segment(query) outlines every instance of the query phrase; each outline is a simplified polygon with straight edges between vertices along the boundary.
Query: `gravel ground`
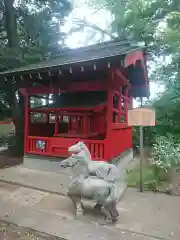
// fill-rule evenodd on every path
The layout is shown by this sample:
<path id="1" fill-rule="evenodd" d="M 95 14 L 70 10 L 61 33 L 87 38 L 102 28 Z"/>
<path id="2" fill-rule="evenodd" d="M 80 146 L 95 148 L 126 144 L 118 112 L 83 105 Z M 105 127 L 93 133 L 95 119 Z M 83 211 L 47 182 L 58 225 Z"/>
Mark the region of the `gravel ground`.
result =
<path id="1" fill-rule="evenodd" d="M 32 230 L 12 224 L 5 222 L 0 220 L 0 240 L 65 240 L 65 239 L 57 237 L 52 236 Z M 128 240 L 166 240 L 166 239 L 155 237 L 150 236 L 126 231 L 121 231 L 119 237 L 115 239 Z M 109 240 L 114 240 L 113 234 L 111 239 Z M 106 239 L 104 240 L 108 240 L 110 239 Z"/>
<path id="2" fill-rule="evenodd" d="M 11 224 L 7 223 L 3 221 L 0 221 L 0 240 L 64 240 L 61 238 L 59 238 L 51 236 L 41 233 L 31 230 Z"/>

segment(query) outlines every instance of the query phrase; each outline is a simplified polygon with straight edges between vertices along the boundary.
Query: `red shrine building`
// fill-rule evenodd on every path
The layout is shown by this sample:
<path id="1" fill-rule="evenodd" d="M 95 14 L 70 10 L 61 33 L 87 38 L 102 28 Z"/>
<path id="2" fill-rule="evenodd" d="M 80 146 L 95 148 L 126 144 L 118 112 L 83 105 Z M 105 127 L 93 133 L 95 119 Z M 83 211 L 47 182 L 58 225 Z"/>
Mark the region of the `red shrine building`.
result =
<path id="1" fill-rule="evenodd" d="M 7 81 L 13 81 L 13 79 L 17 79 L 21 81 L 21 92 L 25 98 L 25 144 L 24 153 L 47 156 L 68 157 L 68 147 L 80 141 L 84 142 L 90 150 L 93 159 L 109 161 L 118 156 L 123 152 L 132 147 L 132 128 L 127 125 L 127 110 L 132 108 L 132 101 L 133 97 L 148 97 L 149 93 L 147 70 L 145 54 L 145 50 L 137 45 L 124 41 L 112 41 L 77 49 L 65 50 L 57 57 L 40 63 L 4 72 L 0 74 L 0 78 L 6 78 Z M 42 104 L 37 104 L 41 98 L 47 99 Z"/>

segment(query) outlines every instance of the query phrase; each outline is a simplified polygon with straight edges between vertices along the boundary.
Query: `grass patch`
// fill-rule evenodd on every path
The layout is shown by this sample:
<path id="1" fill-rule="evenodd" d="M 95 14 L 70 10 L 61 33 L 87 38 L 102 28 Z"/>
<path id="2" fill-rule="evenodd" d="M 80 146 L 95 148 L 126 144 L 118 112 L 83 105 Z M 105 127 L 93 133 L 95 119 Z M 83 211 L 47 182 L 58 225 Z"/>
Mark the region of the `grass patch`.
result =
<path id="1" fill-rule="evenodd" d="M 158 184 L 158 180 L 155 174 L 154 170 L 152 166 L 148 166 L 147 165 L 143 166 L 143 173 L 144 187 L 148 189 L 155 189 Z M 140 181 L 140 167 L 138 164 L 133 170 L 127 173 L 127 183 L 129 187 L 139 187 Z"/>
<path id="2" fill-rule="evenodd" d="M 143 174 L 144 188 L 145 190 L 149 190 L 159 192 L 170 194 L 171 194 L 171 184 L 176 170 L 177 172 L 177 169 L 173 169 L 173 168 L 168 172 L 166 173 L 162 172 L 158 173 L 156 172 L 153 166 L 145 165 L 143 167 Z M 127 173 L 127 183 L 128 187 L 130 187 L 139 188 L 140 184 L 140 167 L 138 164 L 133 170 Z"/>

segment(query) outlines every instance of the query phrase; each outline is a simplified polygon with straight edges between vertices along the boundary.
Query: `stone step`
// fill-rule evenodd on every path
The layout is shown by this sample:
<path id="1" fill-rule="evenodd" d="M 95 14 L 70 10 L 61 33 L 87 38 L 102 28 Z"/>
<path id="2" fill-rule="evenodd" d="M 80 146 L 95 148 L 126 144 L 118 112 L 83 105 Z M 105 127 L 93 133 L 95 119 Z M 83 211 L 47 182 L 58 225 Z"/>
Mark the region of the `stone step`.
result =
<path id="1" fill-rule="evenodd" d="M 22 166 L 17 166 L 19 167 L 13 167 L 1 170 L 0 171 L 0 181 L 2 181 L 8 183 L 26 187 L 34 189 L 62 195 L 66 195 L 68 188 L 68 186 L 71 180 L 71 175 L 66 174 L 62 173 L 60 174 L 52 172 L 37 170 L 33 169 L 29 169 Z M 120 189 L 120 197 L 124 192 L 126 188 L 126 184 L 123 182 L 119 182 L 118 185 Z"/>
<path id="2" fill-rule="evenodd" d="M 69 183 L 70 183 L 72 174 L 71 169 L 68 168 L 66 169 L 60 167 L 60 162 L 58 161 L 45 160 L 41 159 L 25 158 L 23 164 L 18 166 L 4 169 L 0 169 L 0 180 L 4 182 L 39 190 L 45 191 L 62 195 L 66 195 Z M 120 198 L 127 187 L 125 179 L 126 177 L 126 170 L 132 162 L 132 155 L 130 151 L 128 154 L 124 154 L 121 158 L 117 165 L 119 171 L 120 181 L 117 183 L 119 187 L 120 191 Z"/>
<path id="3" fill-rule="evenodd" d="M 0 218 L 5 221 L 24 227 L 36 230 L 37 231 L 52 235 L 63 239 L 64 240 L 80 240 L 78 239 L 89 240 L 91 239 L 96 240 L 129 240 L 154 240 L 161 239 L 156 237 L 145 234 L 120 229 L 113 225 L 109 225 L 103 226 L 99 224 L 86 222 L 76 219 L 72 219 L 53 214 L 45 211 L 40 211 L 32 208 L 28 206 L 20 206 L 17 204 L 13 204 L 9 202 L 0 200 Z"/>

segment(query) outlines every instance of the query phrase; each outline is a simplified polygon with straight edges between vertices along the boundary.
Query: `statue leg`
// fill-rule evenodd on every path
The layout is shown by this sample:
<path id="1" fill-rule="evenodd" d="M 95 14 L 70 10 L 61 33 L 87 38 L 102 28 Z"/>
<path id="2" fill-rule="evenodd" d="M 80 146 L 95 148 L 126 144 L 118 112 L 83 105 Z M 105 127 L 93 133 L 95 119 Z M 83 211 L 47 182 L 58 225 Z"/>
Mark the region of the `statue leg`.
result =
<path id="1" fill-rule="evenodd" d="M 107 206 L 103 206 L 102 211 L 102 212 L 105 216 L 106 217 L 106 221 L 102 223 L 105 224 L 110 220 L 112 223 L 111 215 Z"/>
<path id="2" fill-rule="evenodd" d="M 107 219 L 112 221 L 114 224 L 118 219 L 119 215 L 118 211 L 116 207 L 116 202 L 114 201 L 112 202 L 107 203 L 109 204 L 105 204 L 104 208 L 106 212 Z"/>
<path id="3" fill-rule="evenodd" d="M 69 196 L 73 203 L 76 211 L 76 216 L 82 216 L 83 214 L 83 209 L 81 199 L 81 197 L 72 195 L 69 195 Z"/>
<path id="4" fill-rule="evenodd" d="M 107 219 L 114 223 L 117 221 L 119 214 L 117 208 L 116 209 L 117 201 L 116 201 L 118 194 L 117 187 L 113 184 L 110 190 L 109 195 L 104 201 L 103 205 Z"/>
<path id="5" fill-rule="evenodd" d="M 80 196 L 77 200 L 76 205 L 76 215 L 79 216 L 83 216 L 83 208 L 81 200 L 81 198 Z"/>

